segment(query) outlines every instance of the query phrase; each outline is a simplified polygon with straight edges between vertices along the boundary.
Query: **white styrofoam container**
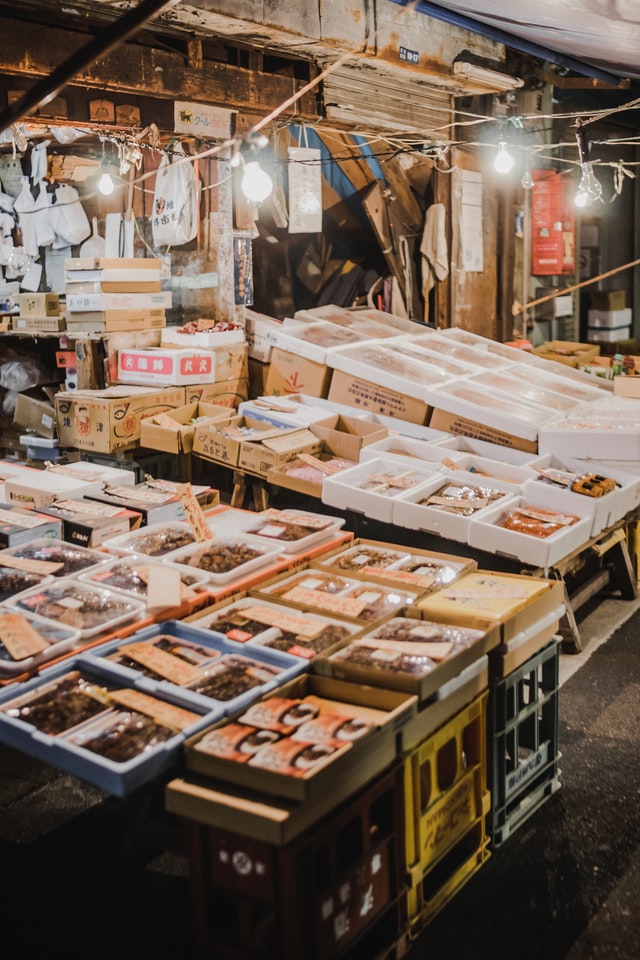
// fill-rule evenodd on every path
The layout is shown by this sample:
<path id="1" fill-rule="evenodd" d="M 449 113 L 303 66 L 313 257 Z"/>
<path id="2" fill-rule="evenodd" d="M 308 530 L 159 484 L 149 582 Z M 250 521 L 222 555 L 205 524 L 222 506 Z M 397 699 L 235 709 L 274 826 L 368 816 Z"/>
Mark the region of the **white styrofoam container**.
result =
<path id="1" fill-rule="evenodd" d="M 529 465 L 515 465 L 472 454 L 463 454 L 459 452 L 457 456 L 453 458 L 454 467 L 444 467 L 449 472 L 459 481 L 463 480 L 468 483 L 475 483 L 514 493 L 518 491 L 525 481 L 535 476 L 535 472 Z"/>
<path id="2" fill-rule="evenodd" d="M 421 363 L 418 357 L 398 356 L 387 341 L 373 340 L 363 344 L 358 344 L 337 348 L 326 355 L 326 363 L 331 368 L 375 383 L 380 386 L 426 402 L 430 387 L 445 384 L 453 379 L 434 363 Z"/>
<path id="3" fill-rule="evenodd" d="M 490 370 L 502 369 L 509 366 L 511 361 L 486 350 L 479 350 L 445 335 L 443 331 L 424 333 L 411 337 L 411 342 L 418 347 L 422 347 L 465 364 L 469 364 L 472 368 Z"/>
<path id="4" fill-rule="evenodd" d="M 429 390 L 428 402 L 431 406 L 485 425 L 494 429 L 531 442 L 536 442 L 540 429 L 558 419 L 557 415 L 542 407 L 512 397 L 506 394 L 466 382 L 456 382 Z"/>
<path id="5" fill-rule="evenodd" d="M 614 310 L 605 310 L 589 309 L 587 315 L 588 328 L 606 328 L 617 329 L 631 326 L 632 322 L 632 311 L 630 307 Z"/>
<path id="6" fill-rule="evenodd" d="M 548 510 L 563 510 L 562 506 L 553 502 L 554 498 L 549 495 L 555 493 L 550 489 L 544 498 L 522 497 L 514 498 L 507 504 L 497 503 L 488 508 L 482 515 L 472 519 L 469 529 L 469 543 L 472 547 L 514 558 L 520 562 L 546 570 L 580 548 L 590 539 L 592 522 L 591 516 L 584 515 L 576 522 L 544 538 L 506 529 L 497 524 L 504 511 L 526 506 Z"/>
<path id="7" fill-rule="evenodd" d="M 116 555 L 133 554 L 144 554 L 152 558 L 157 557 L 170 558 L 173 553 L 195 541 L 195 536 L 189 524 L 181 521 L 150 524 L 136 530 L 110 538 L 102 546 L 111 553 Z M 172 546 L 172 541 L 179 542 L 179 546 Z"/>
<path id="8" fill-rule="evenodd" d="M 609 467 L 593 461 L 586 461 L 551 455 L 545 455 L 538 458 L 534 464 L 539 468 L 549 468 L 576 473 L 595 473 L 609 477 L 619 484 L 617 489 L 601 497 L 594 498 L 555 486 L 551 488 L 566 498 L 567 512 L 576 512 L 584 510 L 593 516 L 592 536 L 621 519 L 640 504 L 640 475 Z M 536 471 L 524 486 L 523 495 L 530 496 L 543 497 L 550 487 L 549 483 L 539 478 Z"/>
<path id="9" fill-rule="evenodd" d="M 587 341 L 591 343 L 610 342 L 615 342 L 629 339 L 631 335 L 631 326 L 625 326 L 623 327 L 608 328 L 606 327 L 587 327 Z"/>
<path id="10" fill-rule="evenodd" d="M 571 387 L 571 395 L 586 402 L 613 392 L 613 382 L 602 377 L 568 365 L 548 360 L 541 356 L 534 355 L 526 369 L 526 376 L 529 381 L 562 392 Z"/>
<path id="11" fill-rule="evenodd" d="M 441 474 L 437 483 L 431 484 L 429 488 L 411 492 L 395 505 L 393 519 L 396 525 L 412 529 L 422 530 L 452 540 L 468 544 L 470 524 L 473 516 L 484 515 L 493 504 L 481 508 L 470 516 L 465 516 L 419 502 L 450 482 L 456 485 L 469 481 L 467 477 L 453 474 Z M 503 495 L 497 503 L 505 505 L 515 499 L 512 488 L 504 484 Z M 499 489 L 498 483 L 490 485 L 495 489 Z"/>
<path id="12" fill-rule="evenodd" d="M 476 455 L 480 457 L 485 457 L 497 462 L 517 466 L 527 466 L 535 458 L 535 454 L 517 449 L 492 443 L 487 441 L 462 435 L 456 435 L 444 434 L 440 440 L 434 441 L 438 446 L 451 451 L 450 456 L 454 459 L 460 454 Z"/>
<path id="13" fill-rule="evenodd" d="M 540 429 L 538 441 L 538 451 L 539 455 L 553 454 L 559 457 L 570 457 L 598 462 L 605 460 L 636 461 L 640 460 L 640 409 L 636 415 L 628 409 L 615 409 L 607 406 L 598 408 L 594 405 L 591 410 L 585 412 L 584 416 L 579 418 L 571 417 Z"/>
<path id="14" fill-rule="evenodd" d="M 439 331 L 440 335 L 455 340 L 472 348 L 479 352 L 487 352 L 513 364 L 528 364 L 535 356 L 529 351 L 523 350 L 457 327 L 451 327 Z"/>
<path id="15" fill-rule="evenodd" d="M 407 466 L 427 470 L 440 470 L 443 459 L 450 458 L 455 460 L 463 456 L 460 452 L 444 450 L 438 443 L 407 437 L 390 435 L 376 442 L 363 446 L 360 452 L 359 462 L 363 462 L 373 459 L 382 459 L 397 463 L 403 463 Z"/>
<path id="16" fill-rule="evenodd" d="M 331 411 L 324 408 L 292 402 L 286 397 L 272 396 L 274 397 L 262 397 L 240 402 L 238 406 L 238 415 L 249 417 L 278 426 L 293 426 L 305 428 L 311 424 L 323 421 L 331 416 Z"/>
<path id="17" fill-rule="evenodd" d="M 269 338 L 273 340 L 273 346 L 288 352 L 293 353 L 298 357 L 321 363 L 325 363 L 328 350 L 337 349 L 345 345 L 363 343 L 370 338 L 353 330 L 322 322 L 311 324 L 302 323 L 285 325 L 282 329 L 273 331 Z M 321 334 L 323 342 L 319 343 L 314 341 L 314 333 Z"/>
<path id="18" fill-rule="evenodd" d="M 434 475 L 414 468 L 408 468 L 404 463 L 396 464 L 380 459 L 366 460 L 356 466 L 324 479 L 322 487 L 322 502 L 343 509 L 351 509 L 368 517 L 389 523 L 393 523 L 394 504 L 397 500 L 403 498 L 411 491 L 417 491 L 432 484 Z M 375 490 L 366 490 L 361 487 L 370 476 L 379 475 L 397 477 L 412 472 L 411 480 L 415 480 L 414 485 L 393 495 L 389 495 Z"/>
<path id="19" fill-rule="evenodd" d="M 584 402 L 577 399 L 567 391 L 561 392 L 554 391 L 551 384 L 544 386 L 540 383 L 531 383 L 526 370 L 509 368 L 505 370 L 482 374 L 469 378 L 468 383 L 478 385 L 489 390 L 497 390 L 524 401 L 529 402 L 549 410 L 550 415 L 564 416 L 574 413 L 578 414 L 584 406 Z"/>

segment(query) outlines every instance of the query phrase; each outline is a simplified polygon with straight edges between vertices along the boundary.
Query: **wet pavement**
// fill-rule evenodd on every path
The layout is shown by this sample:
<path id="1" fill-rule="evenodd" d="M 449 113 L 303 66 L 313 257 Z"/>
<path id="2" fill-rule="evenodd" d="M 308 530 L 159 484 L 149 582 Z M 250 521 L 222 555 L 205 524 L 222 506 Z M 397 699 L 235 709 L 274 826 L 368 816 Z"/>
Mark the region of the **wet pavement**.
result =
<path id="1" fill-rule="evenodd" d="M 492 855 L 409 947 L 408 960 L 430 960 L 435 957 L 469 960 L 636 960 L 640 955 L 640 655 L 640 613 L 635 613 L 566 680 L 559 695 L 561 789 L 547 800 Z M 146 956 L 187 960 L 195 956 L 188 870 L 179 823 L 164 814 L 161 784 L 123 802 L 6 747 L 0 746 L 0 854 L 5 892 L 2 898 L 5 935 L 10 930 L 19 944 L 11 955 L 81 957 Z"/>

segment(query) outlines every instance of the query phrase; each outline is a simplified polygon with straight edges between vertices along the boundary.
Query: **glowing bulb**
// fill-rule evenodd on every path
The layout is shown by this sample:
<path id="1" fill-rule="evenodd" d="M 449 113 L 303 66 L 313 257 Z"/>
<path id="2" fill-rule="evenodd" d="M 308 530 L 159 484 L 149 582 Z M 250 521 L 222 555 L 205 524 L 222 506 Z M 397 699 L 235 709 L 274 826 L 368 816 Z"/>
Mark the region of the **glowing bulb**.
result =
<path id="1" fill-rule="evenodd" d="M 577 207 L 582 208 L 588 206 L 591 202 L 602 199 L 602 185 L 596 177 L 593 170 L 591 162 L 588 161 L 581 164 L 582 175 L 574 198 L 574 202 Z"/>
<path id="2" fill-rule="evenodd" d="M 498 150 L 494 162 L 494 167 L 497 172 L 502 173 L 508 173 L 512 168 L 514 164 L 514 158 L 507 150 L 505 141 L 499 141 Z"/>
<path id="3" fill-rule="evenodd" d="M 523 188 L 528 190 L 534 188 L 534 181 L 531 172 L 527 169 L 524 173 L 521 180 L 521 184 Z"/>
<path id="4" fill-rule="evenodd" d="M 258 203 L 263 201 L 271 194 L 273 187 L 273 183 L 271 177 L 262 169 L 257 161 L 252 161 L 245 164 L 241 185 L 243 191 L 247 199 L 251 202 Z"/>
<path id="5" fill-rule="evenodd" d="M 107 196 L 113 193 L 114 189 L 114 184 L 109 172 L 103 172 L 100 178 L 98 185 L 99 192 L 103 195 Z"/>

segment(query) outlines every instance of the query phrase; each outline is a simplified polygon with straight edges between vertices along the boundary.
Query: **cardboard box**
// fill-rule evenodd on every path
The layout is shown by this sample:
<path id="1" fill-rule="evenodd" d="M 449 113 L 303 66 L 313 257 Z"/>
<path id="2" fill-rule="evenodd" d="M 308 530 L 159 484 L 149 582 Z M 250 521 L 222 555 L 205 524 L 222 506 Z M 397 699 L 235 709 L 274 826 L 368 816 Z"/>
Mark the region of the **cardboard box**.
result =
<path id="1" fill-rule="evenodd" d="M 418 424 L 425 424 L 429 413 L 429 407 L 427 403 L 344 372 L 334 369 L 328 392 L 329 401 L 340 403 L 373 413 Z M 300 392 L 309 393 L 305 390 Z"/>
<path id="2" fill-rule="evenodd" d="M 38 316 L 29 314 L 24 316 L 14 316 L 12 320 L 12 329 L 18 332 L 58 332 L 66 329 L 66 318 L 60 315 L 44 316 Z"/>
<path id="3" fill-rule="evenodd" d="M 248 366 L 247 362 L 248 352 L 248 345 L 245 341 L 237 343 L 231 343 L 213 348 L 193 350 L 194 353 L 208 353 L 211 359 L 213 371 L 211 379 L 201 381 L 207 383 L 237 379 L 246 379 L 248 375 Z M 168 350 L 175 349 L 167 340 L 166 328 L 162 335 L 161 347 Z M 191 381 L 196 384 L 199 381 Z"/>
<path id="4" fill-rule="evenodd" d="M 172 411 L 151 416 L 144 419 L 141 424 L 140 446 L 176 454 L 190 453 L 193 448 L 193 440 L 197 419 L 206 419 L 210 421 L 228 420 L 229 414 L 226 408 L 212 404 L 189 403 Z"/>
<path id="5" fill-rule="evenodd" d="M 185 761 L 188 769 L 220 780 L 240 784 L 271 795 L 286 797 L 296 801 L 304 801 L 323 796 L 327 811 L 382 771 L 396 759 L 396 738 L 398 730 L 415 714 L 417 699 L 413 695 L 305 674 L 275 689 L 272 695 L 296 699 L 313 696 L 329 702 L 337 712 L 368 720 L 371 724 L 369 731 L 328 760 L 317 764 L 300 776 L 288 776 L 271 770 L 223 759 L 202 751 L 197 744 L 203 737 L 196 735 L 185 742 Z"/>
<path id="6" fill-rule="evenodd" d="M 165 310 L 153 310 L 151 311 L 110 311 L 70 314 L 67 318 L 67 332 L 72 333 L 116 333 L 151 330 L 158 330 L 157 346 L 160 344 L 159 331 L 166 325 Z"/>
<path id="7" fill-rule="evenodd" d="M 303 453 L 314 455 L 321 450 L 321 441 L 310 431 L 306 429 L 293 429 L 279 436 L 241 442 L 238 464 L 239 469 L 264 477 L 268 477 L 272 469 L 280 466 Z"/>
<path id="8" fill-rule="evenodd" d="M 172 307 L 172 295 L 170 291 L 162 291 L 153 293 L 112 293 L 70 294 L 66 295 L 66 307 L 68 313 L 73 313 L 91 311 L 167 309 Z"/>
<path id="9" fill-rule="evenodd" d="M 148 384 L 160 386 L 168 386 L 212 382 L 216 380 L 214 356 L 211 352 L 177 348 L 161 348 L 124 348 L 118 351 L 117 378 L 119 382 L 140 385 Z"/>
<path id="10" fill-rule="evenodd" d="M 162 390 L 153 390 L 148 388 L 116 386 L 101 390 L 82 390 L 75 393 L 61 392 L 56 395 L 56 414 L 58 434 L 61 445 L 103 453 L 109 453 L 139 444 L 142 419 L 156 413 L 168 411 L 184 405 L 184 389 L 180 387 Z"/>
<path id="11" fill-rule="evenodd" d="M 306 496 L 321 499 L 323 478 L 317 482 L 301 477 L 291 475 L 290 471 L 303 469 L 307 475 L 314 465 L 296 457 L 291 460 L 272 469 L 269 475 L 270 485 L 287 489 L 300 493 Z M 314 461 L 320 471 L 321 477 L 333 475 L 336 471 L 328 466 L 324 474 L 322 465 L 333 459 L 335 454 L 323 443 L 321 449 L 314 457 Z M 356 466 L 355 462 L 349 465 Z"/>
<path id="12" fill-rule="evenodd" d="M 594 357 L 598 356 L 600 349 L 597 345 L 570 341 L 548 341 L 534 348 L 534 353 L 544 359 L 553 360 L 566 365 L 577 368 L 589 363 Z"/>
<path id="13" fill-rule="evenodd" d="M 202 403 L 221 406 L 229 410 L 237 411 L 240 404 L 247 399 L 249 387 L 247 379 L 232 379 L 216 381 L 210 384 L 185 385 L 185 395 L 186 403 Z"/>
<path id="14" fill-rule="evenodd" d="M 54 399 L 54 390 L 51 391 L 51 400 L 45 398 L 44 390 L 38 389 L 41 399 L 31 393 L 17 393 L 13 422 L 24 430 L 52 440 L 56 435 L 56 413 Z"/>
<path id="15" fill-rule="evenodd" d="M 101 491 L 90 494 L 88 498 L 141 514 L 144 525 L 159 523 L 168 523 L 185 520 L 185 510 L 176 491 L 176 484 L 159 480 L 137 484 L 132 487 L 108 487 Z M 219 504 L 219 491 L 207 486 L 193 486 L 193 493 L 203 509 L 215 507 Z"/>
<path id="16" fill-rule="evenodd" d="M 383 439 L 388 436 L 388 430 L 376 423 L 361 417 L 353 416 L 333 415 L 324 422 L 318 422 L 310 424 L 310 430 L 333 450 L 336 456 L 358 462 L 363 447 L 367 445 Z"/>
<path id="17" fill-rule="evenodd" d="M 505 446 L 531 453 L 536 453 L 538 449 L 537 441 L 530 441 L 496 429 L 478 421 L 474 421 L 450 412 L 434 408 L 429 424 L 431 428 L 453 434 L 462 435 L 496 444 L 500 446 Z"/>
<path id="18" fill-rule="evenodd" d="M 77 257 L 75 258 L 66 258 L 64 264 L 65 271 L 92 270 L 106 271 L 115 270 L 140 270 L 159 271 L 162 267 L 162 261 L 157 258 L 136 257 L 132 258 L 106 257 Z"/>
<path id="19" fill-rule="evenodd" d="M 625 290 L 593 290 L 590 294 L 590 305 L 593 310 L 600 311 L 617 311 L 625 309 L 626 305 L 626 294 Z"/>
<path id="20" fill-rule="evenodd" d="M 291 428 L 276 428 L 267 423 L 238 416 L 228 417 L 226 421 L 197 424 L 194 434 L 192 451 L 194 455 L 217 462 L 229 467 L 238 467 L 240 454 L 243 441 L 249 430 L 262 431 L 261 435 L 264 439 L 278 437 L 292 432 Z"/>
<path id="21" fill-rule="evenodd" d="M 589 309 L 587 316 L 588 328 L 605 328 L 607 329 L 616 328 L 630 327 L 632 320 L 632 312 L 630 307 L 616 310 L 605 310 Z"/>
<path id="22" fill-rule="evenodd" d="M 85 499 L 71 500 L 58 500 L 43 508 L 42 514 L 61 520 L 62 526 L 62 540 L 90 548 L 100 548 L 106 541 L 118 536 L 123 535 L 140 526 L 142 521 L 142 513 Z"/>
<path id="23" fill-rule="evenodd" d="M 269 368 L 269 364 L 265 362 L 261 362 L 249 356 L 248 361 L 248 371 L 249 397 L 258 397 L 266 395 L 266 385 Z"/>
<path id="24" fill-rule="evenodd" d="M 303 358 L 293 353 L 274 347 L 271 354 L 271 358 L 265 384 L 265 393 L 269 395 L 285 395 L 297 393 L 304 393 L 311 396 L 322 397 L 326 396 L 330 380 L 331 372 L 325 363 Z"/>
<path id="25" fill-rule="evenodd" d="M 21 317 L 31 316 L 36 317 L 44 317 L 57 316 L 60 312 L 60 305 L 58 293 L 18 293 L 17 300 Z"/>
<path id="26" fill-rule="evenodd" d="M 640 375 L 618 375 L 613 378 L 613 382 L 614 394 L 618 396 L 640 398 Z"/>
<path id="27" fill-rule="evenodd" d="M 17 506 L 0 503 L 0 548 L 4 549 L 40 539 L 61 539 L 62 531 L 62 524 L 60 520 L 32 510 L 21 508 Z"/>

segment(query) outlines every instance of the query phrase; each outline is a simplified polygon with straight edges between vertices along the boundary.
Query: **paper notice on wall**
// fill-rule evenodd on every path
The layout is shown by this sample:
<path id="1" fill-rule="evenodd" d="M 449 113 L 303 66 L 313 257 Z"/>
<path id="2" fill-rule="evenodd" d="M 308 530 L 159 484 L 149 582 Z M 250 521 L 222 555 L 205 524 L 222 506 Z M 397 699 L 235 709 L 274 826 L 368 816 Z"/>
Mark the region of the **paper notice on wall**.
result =
<path id="1" fill-rule="evenodd" d="M 483 190 L 481 173 L 464 170 L 461 173 L 461 196 L 460 207 L 461 261 L 462 269 L 468 272 L 482 272 L 484 268 L 483 259 L 483 227 L 482 202 Z"/>
<path id="2" fill-rule="evenodd" d="M 289 233 L 309 233 L 322 231 L 322 195 L 321 154 L 320 149 L 301 147 L 289 147 L 288 152 L 289 216 Z"/>

